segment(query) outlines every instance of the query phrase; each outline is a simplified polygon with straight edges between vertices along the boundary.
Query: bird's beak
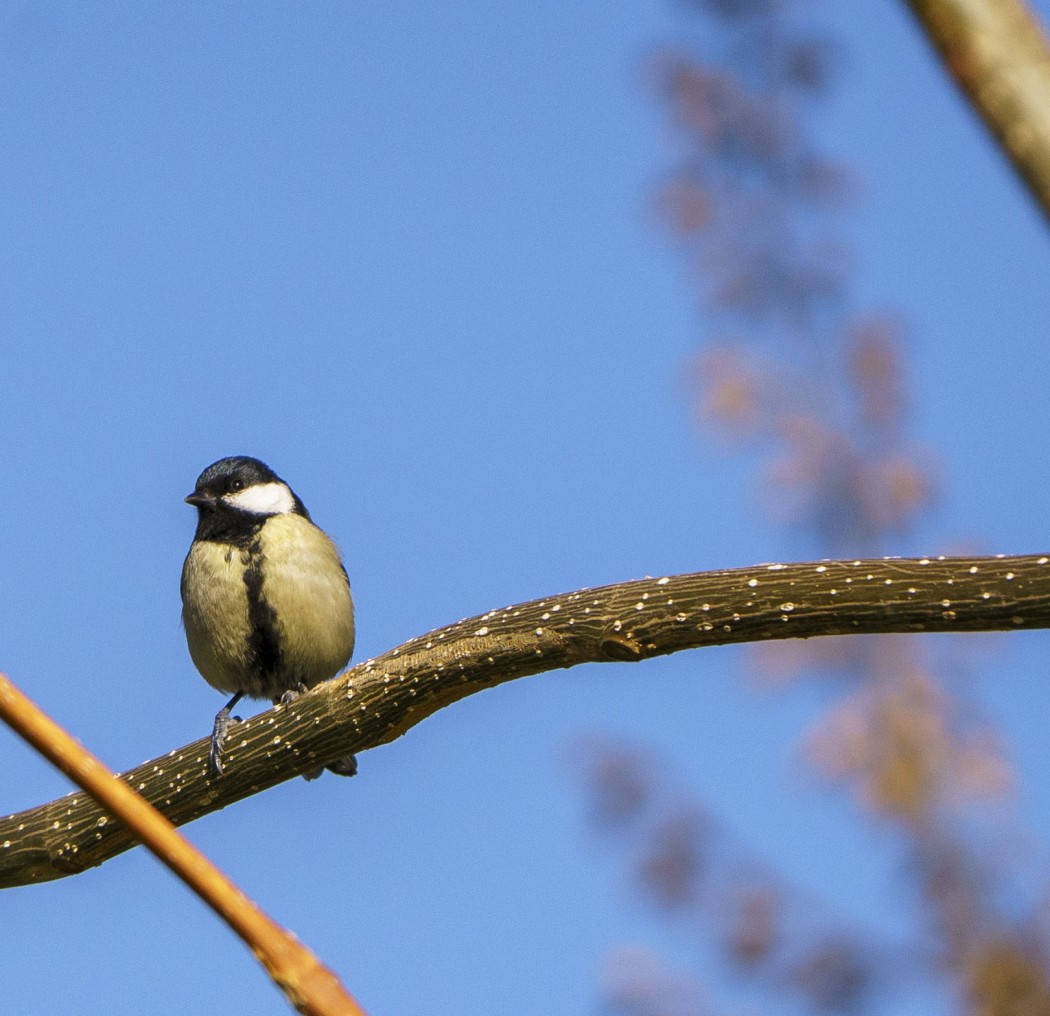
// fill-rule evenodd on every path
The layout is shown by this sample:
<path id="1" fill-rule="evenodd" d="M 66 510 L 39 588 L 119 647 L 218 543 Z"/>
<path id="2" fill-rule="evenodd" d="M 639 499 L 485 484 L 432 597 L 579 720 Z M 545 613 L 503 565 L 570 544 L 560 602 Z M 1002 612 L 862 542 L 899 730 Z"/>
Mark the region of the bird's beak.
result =
<path id="1" fill-rule="evenodd" d="M 185 498 L 185 502 L 198 508 L 207 509 L 211 509 L 215 508 L 217 503 L 215 498 L 199 493 L 195 491 Z"/>

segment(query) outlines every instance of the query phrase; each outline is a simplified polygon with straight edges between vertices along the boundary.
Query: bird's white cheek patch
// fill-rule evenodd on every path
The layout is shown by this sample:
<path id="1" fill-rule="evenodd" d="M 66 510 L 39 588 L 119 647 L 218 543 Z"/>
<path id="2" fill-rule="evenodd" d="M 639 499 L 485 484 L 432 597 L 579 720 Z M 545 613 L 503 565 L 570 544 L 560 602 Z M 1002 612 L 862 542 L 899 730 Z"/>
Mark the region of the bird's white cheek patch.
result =
<path id="1" fill-rule="evenodd" d="M 251 513 L 269 515 L 291 513 L 294 508 L 294 499 L 288 486 L 283 483 L 272 482 L 263 484 L 257 484 L 240 491 L 224 496 L 223 500 L 231 506 Z"/>

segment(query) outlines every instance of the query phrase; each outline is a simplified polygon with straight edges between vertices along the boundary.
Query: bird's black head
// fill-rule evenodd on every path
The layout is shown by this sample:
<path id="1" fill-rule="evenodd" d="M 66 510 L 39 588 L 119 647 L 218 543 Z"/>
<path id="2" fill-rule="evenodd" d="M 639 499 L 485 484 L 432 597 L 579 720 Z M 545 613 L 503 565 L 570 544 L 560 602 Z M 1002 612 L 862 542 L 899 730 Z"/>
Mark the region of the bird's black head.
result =
<path id="1" fill-rule="evenodd" d="M 197 538 L 224 539 L 234 533 L 248 535 L 257 530 L 266 519 L 274 515 L 293 513 L 309 518 L 309 514 L 302 502 L 289 486 L 262 461 L 247 455 L 222 458 L 208 467 L 198 477 L 194 490 L 185 500 L 199 510 Z"/>
<path id="2" fill-rule="evenodd" d="M 197 479 L 193 495 L 205 494 L 217 497 L 236 492 L 258 484 L 277 483 L 283 482 L 266 464 L 259 460 L 248 456 L 233 456 L 221 459 L 207 467 Z"/>

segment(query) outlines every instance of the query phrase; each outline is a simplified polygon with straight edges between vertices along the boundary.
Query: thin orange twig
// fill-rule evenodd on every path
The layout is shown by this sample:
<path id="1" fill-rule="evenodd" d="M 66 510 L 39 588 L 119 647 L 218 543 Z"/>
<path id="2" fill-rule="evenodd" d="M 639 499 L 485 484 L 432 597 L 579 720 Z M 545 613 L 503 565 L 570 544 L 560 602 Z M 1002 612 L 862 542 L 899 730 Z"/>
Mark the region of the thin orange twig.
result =
<path id="1" fill-rule="evenodd" d="M 4 675 L 0 673 L 0 718 L 138 836 L 142 843 L 203 899 L 246 943 L 298 1011 L 306 1016 L 366 1016 L 346 990 L 335 973 L 323 965 L 317 957 L 243 894 L 227 877 L 178 832 L 172 824 L 40 709 Z"/>

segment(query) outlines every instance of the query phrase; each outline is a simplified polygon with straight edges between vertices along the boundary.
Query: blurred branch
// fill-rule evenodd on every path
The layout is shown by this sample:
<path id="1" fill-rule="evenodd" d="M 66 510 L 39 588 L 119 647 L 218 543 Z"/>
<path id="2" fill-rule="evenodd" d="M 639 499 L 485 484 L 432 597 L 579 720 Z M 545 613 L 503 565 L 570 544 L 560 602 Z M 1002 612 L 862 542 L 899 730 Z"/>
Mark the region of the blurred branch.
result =
<path id="1" fill-rule="evenodd" d="M 636 661 L 708 645 L 847 634 L 1012 630 L 1050 627 L 1050 556 L 999 557 L 886 559 L 772 565 L 640 580 L 564 594 L 500 609 L 431 632 L 363 663 L 287 705 L 279 706 L 230 728 L 224 776 L 217 779 L 208 775 L 206 738 L 133 769 L 121 777 L 178 826 L 349 754 L 390 742 L 429 715 L 463 697 L 513 679 L 588 662 Z M 134 835 L 84 794 L 74 794 L 0 820 L 0 888 L 45 881 L 90 868 L 134 845 Z"/>
<path id="2" fill-rule="evenodd" d="M 1050 46 L 1037 17 L 1024 0 L 907 0 L 952 75 L 1003 148 L 1046 215 L 1050 218 Z"/>
<path id="3" fill-rule="evenodd" d="M 296 1009 L 305 1016 L 365 1016 L 338 979 L 316 956 L 243 894 L 211 861 L 194 848 L 165 817 L 131 789 L 41 710 L 5 676 L 0 673 L 0 718 L 135 834 L 142 843 L 196 893 L 243 939 Z"/>

